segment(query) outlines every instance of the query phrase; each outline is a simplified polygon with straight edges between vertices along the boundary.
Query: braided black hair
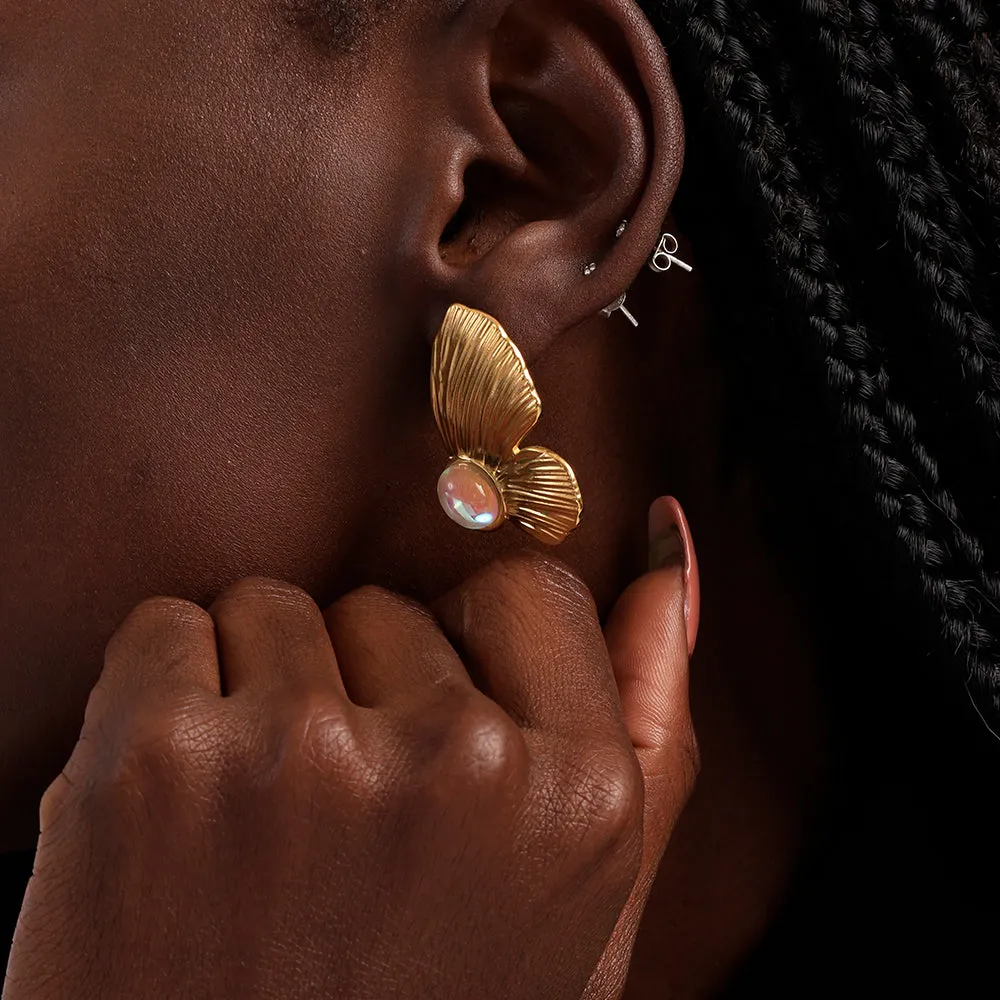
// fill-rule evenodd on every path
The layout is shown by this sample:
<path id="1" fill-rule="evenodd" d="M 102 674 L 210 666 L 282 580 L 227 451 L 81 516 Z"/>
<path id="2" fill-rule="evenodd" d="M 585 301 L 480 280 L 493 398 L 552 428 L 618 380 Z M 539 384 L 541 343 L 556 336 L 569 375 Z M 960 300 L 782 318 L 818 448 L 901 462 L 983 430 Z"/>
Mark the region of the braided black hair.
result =
<path id="1" fill-rule="evenodd" d="M 1000 510 L 989 472 L 1000 467 L 1000 342 L 994 295 L 1000 283 L 1000 63 L 992 40 L 996 16 L 973 0 L 795 0 L 767 5 L 753 0 L 644 0 L 643 5 L 664 41 L 689 118 L 689 167 L 675 208 L 712 280 L 725 286 L 720 327 L 747 412 L 758 414 L 753 429 L 771 464 L 812 511 L 808 494 L 837 489 L 864 500 L 899 568 L 900 605 L 924 610 L 913 622 L 927 625 L 937 659 L 965 681 L 977 709 L 995 731 L 1000 731 Z M 811 409 L 813 434 L 829 433 L 838 459 L 823 469 L 810 469 L 801 416 Z"/>

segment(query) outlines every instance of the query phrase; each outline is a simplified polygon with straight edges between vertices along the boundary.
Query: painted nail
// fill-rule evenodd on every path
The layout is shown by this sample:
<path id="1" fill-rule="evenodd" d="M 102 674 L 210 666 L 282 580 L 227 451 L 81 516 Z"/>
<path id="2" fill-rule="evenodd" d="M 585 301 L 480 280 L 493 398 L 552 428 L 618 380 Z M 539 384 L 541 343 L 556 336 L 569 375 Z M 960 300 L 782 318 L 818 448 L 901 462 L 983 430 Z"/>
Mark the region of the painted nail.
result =
<path id="1" fill-rule="evenodd" d="M 683 510 L 677 500 L 671 497 L 664 497 L 655 501 L 649 510 L 650 572 L 675 566 L 684 568 L 685 612 L 689 655 L 693 654 L 697 641 L 700 622 L 700 580 L 697 558 L 690 528 Z"/>

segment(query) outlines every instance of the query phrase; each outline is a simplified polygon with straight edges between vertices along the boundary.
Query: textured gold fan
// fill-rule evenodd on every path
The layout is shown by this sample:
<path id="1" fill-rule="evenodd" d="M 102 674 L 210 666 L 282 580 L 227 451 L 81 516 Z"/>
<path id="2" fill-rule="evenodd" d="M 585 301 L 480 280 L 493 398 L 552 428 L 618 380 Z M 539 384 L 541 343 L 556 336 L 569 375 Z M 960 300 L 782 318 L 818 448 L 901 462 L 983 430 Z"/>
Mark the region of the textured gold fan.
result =
<path id="1" fill-rule="evenodd" d="M 496 530 L 509 518 L 542 542 L 553 545 L 561 543 L 580 522 L 583 499 L 573 470 L 559 455 L 540 447 L 519 448 L 523 438 L 537 425 L 542 404 L 522 355 L 502 327 L 491 315 L 460 305 L 451 306 L 434 344 L 431 374 L 432 400 L 436 421 L 453 461 L 439 479 L 438 494 L 447 515 L 467 530 Z"/>

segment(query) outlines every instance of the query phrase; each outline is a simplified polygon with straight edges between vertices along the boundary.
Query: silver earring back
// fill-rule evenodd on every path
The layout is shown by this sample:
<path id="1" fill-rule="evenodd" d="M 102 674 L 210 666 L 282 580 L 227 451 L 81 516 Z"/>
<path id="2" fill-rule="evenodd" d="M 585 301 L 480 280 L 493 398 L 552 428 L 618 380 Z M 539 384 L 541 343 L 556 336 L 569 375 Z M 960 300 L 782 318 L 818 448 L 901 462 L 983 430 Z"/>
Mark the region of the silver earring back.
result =
<path id="1" fill-rule="evenodd" d="M 638 321 L 634 316 L 625 306 L 627 293 L 624 293 L 613 303 L 606 308 L 601 310 L 602 315 L 609 318 L 617 311 L 621 311 L 628 321 L 637 329 L 639 325 Z"/>
<path id="2" fill-rule="evenodd" d="M 649 265 L 650 269 L 658 273 L 666 273 L 675 264 L 690 274 L 694 268 L 676 256 L 679 250 L 679 243 L 675 236 L 669 233 L 665 233 L 661 236 L 658 246 L 651 259 Z"/>

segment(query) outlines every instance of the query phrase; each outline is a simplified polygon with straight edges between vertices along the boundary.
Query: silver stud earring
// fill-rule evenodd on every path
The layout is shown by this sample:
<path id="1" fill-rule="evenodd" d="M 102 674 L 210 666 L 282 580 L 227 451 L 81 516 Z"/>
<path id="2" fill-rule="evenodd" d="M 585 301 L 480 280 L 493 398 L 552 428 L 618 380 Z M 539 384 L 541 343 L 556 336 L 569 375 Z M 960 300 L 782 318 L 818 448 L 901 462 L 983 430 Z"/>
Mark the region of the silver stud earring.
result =
<path id="1" fill-rule="evenodd" d="M 594 262 L 587 264 L 583 270 L 584 276 L 589 276 L 596 272 L 597 268 L 597 264 Z"/>
<path id="2" fill-rule="evenodd" d="M 675 236 L 669 233 L 664 233 L 661 237 L 658 246 L 651 259 L 649 265 L 650 269 L 658 273 L 666 273 L 675 264 L 687 272 L 692 272 L 694 268 L 675 256 L 679 249 L 679 243 Z"/>
<path id="3" fill-rule="evenodd" d="M 629 320 L 634 327 L 638 328 L 639 324 L 637 320 L 634 316 L 625 306 L 627 293 L 623 293 L 616 301 L 606 308 L 601 310 L 602 315 L 609 318 L 617 311 L 621 311 L 624 316 Z"/>

